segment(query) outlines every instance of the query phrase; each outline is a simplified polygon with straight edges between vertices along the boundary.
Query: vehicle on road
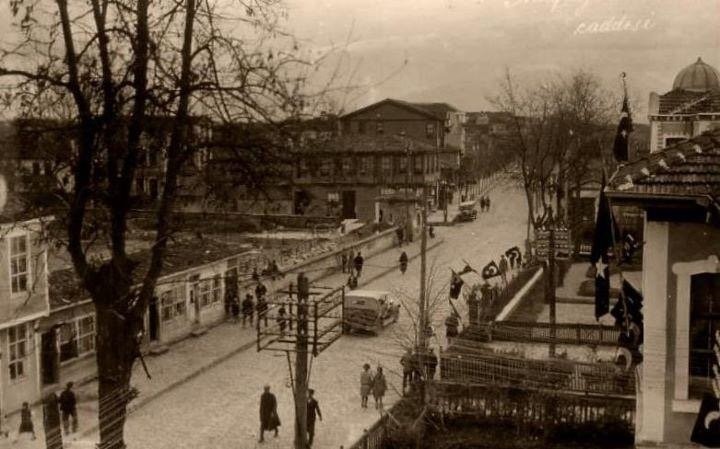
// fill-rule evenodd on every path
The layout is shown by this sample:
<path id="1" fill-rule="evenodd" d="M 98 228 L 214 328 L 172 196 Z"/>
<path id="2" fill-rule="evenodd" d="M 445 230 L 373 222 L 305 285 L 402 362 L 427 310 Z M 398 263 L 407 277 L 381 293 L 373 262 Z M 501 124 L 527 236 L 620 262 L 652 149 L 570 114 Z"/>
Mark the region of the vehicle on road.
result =
<path id="1" fill-rule="evenodd" d="M 353 290 L 345 293 L 344 306 L 344 321 L 343 326 L 346 333 L 356 330 L 378 334 L 379 330 L 389 325 L 398 321 L 400 305 L 398 301 L 393 298 L 389 292 L 385 291 L 359 290 Z"/>
<path id="2" fill-rule="evenodd" d="M 477 215 L 476 202 L 474 201 L 467 201 L 459 204 L 459 210 L 458 221 L 472 221 L 476 219 Z"/>

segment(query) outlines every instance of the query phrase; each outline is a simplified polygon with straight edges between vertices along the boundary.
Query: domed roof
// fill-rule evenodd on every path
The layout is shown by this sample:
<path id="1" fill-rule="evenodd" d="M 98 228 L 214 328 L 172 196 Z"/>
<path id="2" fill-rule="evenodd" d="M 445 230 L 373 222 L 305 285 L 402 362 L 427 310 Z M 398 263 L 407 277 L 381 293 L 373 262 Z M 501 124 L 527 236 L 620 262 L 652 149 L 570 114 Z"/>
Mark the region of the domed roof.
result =
<path id="1" fill-rule="evenodd" d="M 696 62 L 686 67 L 679 72 L 674 81 L 673 86 L 673 90 L 679 89 L 689 91 L 702 92 L 720 88 L 720 73 L 713 67 L 703 62 L 700 57 Z"/>

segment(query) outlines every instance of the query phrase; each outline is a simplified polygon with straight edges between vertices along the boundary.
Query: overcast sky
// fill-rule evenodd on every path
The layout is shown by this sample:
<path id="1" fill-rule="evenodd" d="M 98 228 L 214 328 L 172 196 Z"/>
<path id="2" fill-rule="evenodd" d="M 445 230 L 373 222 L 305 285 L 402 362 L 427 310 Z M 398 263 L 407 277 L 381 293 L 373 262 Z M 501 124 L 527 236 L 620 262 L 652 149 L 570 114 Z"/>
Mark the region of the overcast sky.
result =
<path id="1" fill-rule="evenodd" d="M 720 67 L 720 0 L 287 0 L 289 11 L 288 25 L 307 46 L 323 50 L 332 45 L 346 46 L 344 68 L 356 70 L 353 82 L 363 85 L 349 106 L 360 106 L 389 97 L 420 101 L 444 101 L 464 110 L 482 110 L 490 107 L 486 99 L 493 91 L 506 66 L 521 75 L 538 77 L 552 71 L 565 71 L 578 67 L 595 71 L 609 88 L 620 90 L 619 73 L 626 71 L 630 92 L 640 109 L 636 113 L 637 121 L 645 121 L 649 91 L 669 91 L 676 73 L 700 56 L 709 64 Z"/>
<path id="2" fill-rule="evenodd" d="M 336 68 L 338 55 L 343 55 L 339 67 L 344 81 L 360 87 L 344 99 L 347 110 L 389 97 L 418 101 L 448 102 L 466 111 L 489 109 L 488 96 L 492 96 L 505 67 L 522 77 L 544 77 L 550 72 L 561 72 L 581 68 L 597 73 L 607 87 L 621 93 L 619 74 L 626 71 L 632 102 L 637 105 L 634 119 L 645 122 L 649 91 L 667 92 L 677 72 L 700 57 L 710 64 L 720 68 L 720 0 L 284 0 L 288 13 L 286 27 L 299 38 L 305 50 L 321 54 L 334 47 L 340 48 L 325 65 L 327 70 Z M 9 6 L 3 1 L 0 19 L 0 35 L 9 30 Z M 219 0 L 231 5 L 236 0 Z"/>

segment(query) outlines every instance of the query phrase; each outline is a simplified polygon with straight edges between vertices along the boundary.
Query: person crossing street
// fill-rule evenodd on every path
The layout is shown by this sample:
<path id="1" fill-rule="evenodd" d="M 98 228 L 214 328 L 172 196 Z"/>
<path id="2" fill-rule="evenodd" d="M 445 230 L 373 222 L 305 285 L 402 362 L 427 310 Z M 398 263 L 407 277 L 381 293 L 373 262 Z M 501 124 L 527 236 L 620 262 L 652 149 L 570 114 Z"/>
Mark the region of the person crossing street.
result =
<path id="1" fill-rule="evenodd" d="M 403 275 L 406 271 L 408 266 L 408 257 L 405 251 L 403 251 L 399 258 L 400 270 Z"/>

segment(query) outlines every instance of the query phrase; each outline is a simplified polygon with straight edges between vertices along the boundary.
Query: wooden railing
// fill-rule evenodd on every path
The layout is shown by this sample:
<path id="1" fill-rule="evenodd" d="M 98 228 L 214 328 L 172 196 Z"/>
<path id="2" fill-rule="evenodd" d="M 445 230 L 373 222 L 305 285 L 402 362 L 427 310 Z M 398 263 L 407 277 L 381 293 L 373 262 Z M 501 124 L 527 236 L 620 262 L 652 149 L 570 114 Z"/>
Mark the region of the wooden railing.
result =
<path id="1" fill-rule="evenodd" d="M 429 391 L 428 405 L 432 411 L 447 417 L 458 416 L 472 416 L 479 420 L 486 418 L 495 422 L 503 420 L 515 421 L 516 424 L 544 429 L 561 424 L 580 424 L 594 422 L 607 422 L 612 421 L 625 423 L 631 430 L 634 424 L 635 400 L 631 397 L 613 397 L 572 394 L 562 390 L 550 391 L 542 391 L 505 387 L 499 388 L 495 385 L 484 386 L 478 385 L 466 386 L 435 381 Z"/>
<path id="2" fill-rule="evenodd" d="M 607 363 L 585 363 L 562 360 L 535 360 L 500 354 L 473 354 L 443 353 L 440 358 L 440 379 L 445 382 L 466 385 L 480 385 L 548 390 L 559 390 L 583 394 L 622 395 L 630 396 L 635 394 L 635 380 L 633 371 L 625 371 L 613 364 Z"/>
<path id="3" fill-rule="evenodd" d="M 381 418 L 372 425 L 369 429 L 365 429 L 362 436 L 354 443 L 346 449 L 381 449 L 383 446 L 383 442 L 387 434 L 387 427 L 389 419 L 387 414 L 383 414 Z M 340 449 L 344 449 L 344 447 L 340 445 Z"/>
<path id="4" fill-rule="evenodd" d="M 617 346 L 621 330 L 612 326 L 595 325 L 589 324 L 561 323 L 555 324 L 536 322 L 492 321 L 469 326 L 462 334 L 461 338 L 468 340 L 484 342 L 495 341 L 511 341 L 529 343 L 549 343 L 553 342 L 558 344 L 609 346 Z"/>

